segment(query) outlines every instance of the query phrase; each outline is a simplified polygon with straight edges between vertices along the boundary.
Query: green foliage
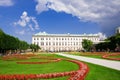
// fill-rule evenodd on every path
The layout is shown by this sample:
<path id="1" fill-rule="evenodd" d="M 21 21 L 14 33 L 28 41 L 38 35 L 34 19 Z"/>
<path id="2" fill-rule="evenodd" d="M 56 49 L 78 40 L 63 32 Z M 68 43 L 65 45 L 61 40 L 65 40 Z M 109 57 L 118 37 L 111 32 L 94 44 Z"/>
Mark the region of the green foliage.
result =
<path id="1" fill-rule="evenodd" d="M 9 50 L 26 50 L 29 46 L 27 42 L 23 41 L 21 41 L 17 38 L 4 33 L 0 28 L 0 53 L 4 53 Z"/>
<path id="2" fill-rule="evenodd" d="M 96 49 L 105 50 L 109 49 L 113 51 L 115 51 L 115 49 L 116 49 L 120 50 L 120 34 L 116 34 L 116 35 L 110 37 L 105 40 L 105 42 L 100 43 L 96 45 Z"/>
<path id="3" fill-rule="evenodd" d="M 40 48 L 38 45 L 34 44 L 30 44 L 30 47 L 34 53 L 35 50 L 35 52 L 39 50 Z"/>
<path id="4" fill-rule="evenodd" d="M 90 51 L 91 48 L 93 44 L 93 42 L 89 40 L 85 39 L 82 41 L 82 45 L 83 47 L 86 51 Z"/>
<path id="5" fill-rule="evenodd" d="M 19 44 L 19 48 L 20 50 L 24 50 L 28 49 L 29 45 L 26 43 L 28 42 L 22 41 L 19 43 L 17 44 Z"/>

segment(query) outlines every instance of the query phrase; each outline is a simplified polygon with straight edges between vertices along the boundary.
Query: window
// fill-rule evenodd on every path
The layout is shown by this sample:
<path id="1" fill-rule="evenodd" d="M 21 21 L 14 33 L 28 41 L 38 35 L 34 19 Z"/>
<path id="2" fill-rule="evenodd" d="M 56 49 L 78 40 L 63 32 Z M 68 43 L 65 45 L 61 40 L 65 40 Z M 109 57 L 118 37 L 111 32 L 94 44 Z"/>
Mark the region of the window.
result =
<path id="1" fill-rule="evenodd" d="M 36 39 L 39 40 L 39 38 Z"/>
<path id="2" fill-rule="evenodd" d="M 64 42 L 62 42 L 62 45 L 64 45 Z"/>
<path id="3" fill-rule="evenodd" d="M 78 45 L 78 42 L 76 42 L 76 45 Z"/>
<path id="4" fill-rule="evenodd" d="M 65 42 L 65 45 L 67 45 L 67 42 Z"/>
<path id="5" fill-rule="evenodd" d="M 41 42 L 41 46 L 45 45 L 44 44 L 44 42 Z"/>
<path id="6" fill-rule="evenodd" d="M 75 46 L 75 41 L 74 44 Z"/>
<path id="7" fill-rule="evenodd" d="M 41 40 L 44 40 L 44 38 L 41 38 Z"/>
<path id="8" fill-rule="evenodd" d="M 56 42 L 56 45 L 58 45 L 58 42 Z"/>
<path id="9" fill-rule="evenodd" d="M 54 41 L 53 44 L 54 45 L 55 45 Z"/>
<path id="10" fill-rule="evenodd" d="M 39 45 L 39 42 L 37 42 L 37 45 Z"/>
<path id="11" fill-rule="evenodd" d="M 59 45 L 61 45 L 61 42 L 59 42 Z"/>

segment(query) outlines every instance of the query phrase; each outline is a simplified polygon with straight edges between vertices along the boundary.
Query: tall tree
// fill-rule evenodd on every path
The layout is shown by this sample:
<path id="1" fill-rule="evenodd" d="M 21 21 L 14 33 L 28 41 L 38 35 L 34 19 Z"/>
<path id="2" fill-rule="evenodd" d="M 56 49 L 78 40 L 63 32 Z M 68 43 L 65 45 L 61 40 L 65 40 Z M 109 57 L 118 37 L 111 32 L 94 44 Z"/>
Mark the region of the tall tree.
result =
<path id="1" fill-rule="evenodd" d="M 83 39 L 82 44 L 83 48 L 87 51 L 90 51 L 93 44 L 93 42 L 91 40 Z"/>
<path id="2" fill-rule="evenodd" d="M 27 42 L 19 40 L 19 39 L 13 36 L 6 34 L 0 29 L 0 53 L 5 53 L 12 50 L 13 51 L 20 49 L 18 50 L 24 50 L 28 48 L 29 46 L 29 44 Z"/>

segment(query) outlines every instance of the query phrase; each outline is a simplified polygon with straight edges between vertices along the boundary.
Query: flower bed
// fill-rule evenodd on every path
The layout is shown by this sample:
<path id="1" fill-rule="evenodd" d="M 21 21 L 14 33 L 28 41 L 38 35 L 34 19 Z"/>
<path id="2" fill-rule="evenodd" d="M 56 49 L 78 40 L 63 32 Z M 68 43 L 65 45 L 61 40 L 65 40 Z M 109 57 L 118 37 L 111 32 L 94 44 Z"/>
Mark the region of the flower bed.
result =
<path id="1" fill-rule="evenodd" d="M 56 58 L 57 59 L 50 57 L 51 58 L 47 57 L 41 57 L 42 59 L 46 58 L 45 59 L 51 60 L 47 62 L 17 62 L 17 64 L 41 64 L 46 63 L 57 62 L 63 60 L 64 60 L 75 63 L 76 64 L 79 66 L 79 69 L 75 71 L 63 72 L 56 73 L 42 74 L 16 74 L 4 75 L 0 75 L 0 80 L 27 80 L 31 79 L 29 80 L 34 79 L 46 79 L 60 77 L 66 76 L 70 76 L 71 77 L 67 80 L 84 80 L 85 77 L 89 70 L 88 66 L 82 62 L 75 60 L 62 59 Z M 29 59 L 33 56 L 36 56 L 34 55 L 23 55 L 25 56 L 21 55 L 13 55 L 11 56 L 6 56 L 1 59 L 5 60 L 13 58 L 12 57 L 12 56 L 19 59 Z M 40 59 L 40 57 L 35 57 L 38 58 Z"/>
<path id="2" fill-rule="evenodd" d="M 107 59 L 112 60 L 120 60 L 120 58 L 112 58 L 109 56 L 115 56 L 120 55 L 120 53 L 115 53 L 111 54 L 104 55 L 101 57 Z"/>
<path id="3" fill-rule="evenodd" d="M 71 76 L 68 80 L 84 80 L 85 77 L 89 70 L 88 66 L 82 62 L 75 60 L 67 60 L 74 63 L 75 63 L 79 65 L 79 71 L 78 69 L 76 74 Z"/>

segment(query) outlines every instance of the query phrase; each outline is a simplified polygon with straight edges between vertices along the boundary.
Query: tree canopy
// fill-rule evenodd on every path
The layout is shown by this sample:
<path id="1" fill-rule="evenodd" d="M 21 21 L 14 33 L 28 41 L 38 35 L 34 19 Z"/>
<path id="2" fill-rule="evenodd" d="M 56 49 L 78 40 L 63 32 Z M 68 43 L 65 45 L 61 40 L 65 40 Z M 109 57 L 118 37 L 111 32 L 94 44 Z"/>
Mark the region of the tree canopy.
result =
<path id="1" fill-rule="evenodd" d="M 29 46 L 29 44 L 27 42 L 19 40 L 19 39 L 10 35 L 6 34 L 0 29 L 0 53 L 4 53 L 9 50 L 26 50 Z"/>
<path id="2" fill-rule="evenodd" d="M 87 51 L 90 51 L 93 44 L 93 42 L 91 40 L 83 39 L 82 44 L 83 48 Z"/>
<path id="3" fill-rule="evenodd" d="M 37 51 L 39 51 L 37 50 L 41 48 L 37 45 L 33 44 L 31 44 L 30 47 L 34 53 L 35 50 L 35 52 Z"/>
<path id="4" fill-rule="evenodd" d="M 117 35 L 114 35 L 108 38 L 103 42 L 96 45 L 96 49 L 99 50 L 97 49 L 102 50 L 108 50 L 109 49 L 113 51 L 120 51 L 120 34 L 115 34 Z"/>

